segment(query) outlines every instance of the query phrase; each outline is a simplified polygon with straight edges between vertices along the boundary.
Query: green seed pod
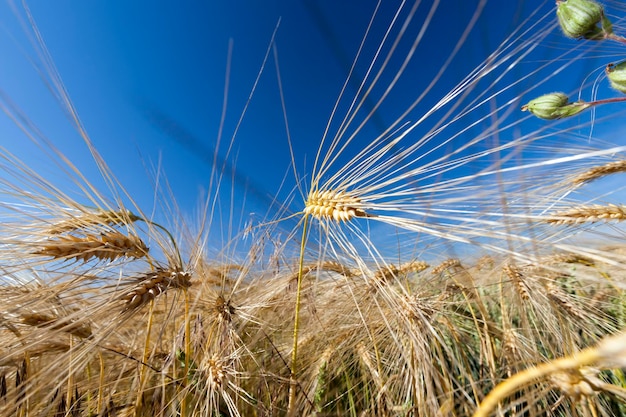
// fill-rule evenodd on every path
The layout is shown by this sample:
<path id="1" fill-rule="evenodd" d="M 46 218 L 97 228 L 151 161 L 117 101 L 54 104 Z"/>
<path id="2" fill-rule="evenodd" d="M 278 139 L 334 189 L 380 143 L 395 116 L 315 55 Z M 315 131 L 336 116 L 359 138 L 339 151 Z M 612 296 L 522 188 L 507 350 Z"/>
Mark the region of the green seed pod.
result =
<path id="1" fill-rule="evenodd" d="M 601 5 L 591 0 L 566 0 L 564 1 L 557 1 L 557 15 L 559 23 L 565 35 L 571 38 L 579 38 L 584 37 L 588 39 L 597 39 L 602 38 L 602 30 L 596 25 L 603 21 L 603 9 Z"/>
<path id="2" fill-rule="evenodd" d="M 579 113 L 589 107 L 589 103 L 578 101 L 579 102 L 570 103 L 566 94 L 559 92 L 548 94 L 535 98 L 522 107 L 522 111 L 528 111 L 539 118 L 547 120 L 552 120 L 569 117 Z"/>
<path id="3" fill-rule="evenodd" d="M 536 116 L 540 118 L 549 120 L 556 119 L 554 115 L 557 110 L 568 104 L 569 100 L 567 96 L 563 93 L 551 93 L 535 98 L 522 107 L 522 111 L 529 111 Z"/>
<path id="4" fill-rule="evenodd" d="M 626 93 L 626 61 L 616 64 L 609 64 L 606 68 L 606 73 L 612 87 L 616 90 L 622 93 Z"/>

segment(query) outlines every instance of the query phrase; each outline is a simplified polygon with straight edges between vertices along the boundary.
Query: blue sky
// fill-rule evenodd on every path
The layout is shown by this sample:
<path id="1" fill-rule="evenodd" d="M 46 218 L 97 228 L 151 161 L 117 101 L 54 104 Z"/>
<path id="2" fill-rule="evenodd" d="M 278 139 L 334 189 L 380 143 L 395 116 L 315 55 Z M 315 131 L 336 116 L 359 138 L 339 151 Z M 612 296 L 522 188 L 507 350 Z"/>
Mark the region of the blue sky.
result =
<path id="1" fill-rule="evenodd" d="M 153 204 L 152 167 L 160 164 L 183 211 L 192 214 L 210 176 L 222 112 L 230 41 L 232 48 L 226 111 L 219 154 L 224 157 L 269 45 L 275 27 L 281 19 L 275 41 L 288 121 L 299 176 L 308 173 L 324 129 L 376 4 L 372 1 L 289 0 L 275 1 L 93 1 L 28 1 L 29 7 L 70 96 L 92 140 L 122 184 L 148 212 Z M 233 186 L 236 207 L 246 198 L 243 217 L 252 212 L 264 214 L 272 196 L 285 198 L 294 185 L 274 58 L 271 54 L 226 160 L 237 178 Z M 5 2 L 0 7 L 0 49 L 4 58 L 0 64 L 0 87 L 63 153 L 67 154 L 97 184 L 97 175 L 84 146 L 37 73 L 38 60 L 9 4 Z M 364 144 L 397 118 L 426 85 L 449 54 L 479 2 L 474 0 L 447 0 L 440 5 L 414 59 L 391 98 L 385 102 L 359 139 Z M 553 1 L 545 2 L 538 11 L 536 2 L 489 1 L 471 35 L 445 76 L 406 120 L 414 120 L 487 57 L 520 22 L 534 11 L 540 17 L 554 9 Z M 0 119 L 0 144 L 43 172 L 61 178 L 42 153 L 30 146 L 7 117 Z M 598 61 L 587 61 L 571 68 L 566 79 L 542 89 L 573 92 L 585 76 L 602 67 L 606 54 Z M 384 1 L 363 54 L 371 57 L 399 2 Z M 547 60 L 575 41 L 560 39 L 537 52 L 535 63 Z M 421 6 L 410 33 L 417 34 L 430 5 Z M 220 204 L 227 209 L 232 204 L 227 191 Z M 363 75 L 369 59 L 363 59 L 356 72 Z M 293 212 L 302 209 L 299 196 L 292 204 Z M 527 67 L 522 66 L 510 75 L 522 77 Z M 354 94 L 358 75 L 346 94 Z M 532 81 L 527 81 L 518 90 L 532 87 Z M 402 43 L 399 48 L 406 51 L 409 43 Z"/>

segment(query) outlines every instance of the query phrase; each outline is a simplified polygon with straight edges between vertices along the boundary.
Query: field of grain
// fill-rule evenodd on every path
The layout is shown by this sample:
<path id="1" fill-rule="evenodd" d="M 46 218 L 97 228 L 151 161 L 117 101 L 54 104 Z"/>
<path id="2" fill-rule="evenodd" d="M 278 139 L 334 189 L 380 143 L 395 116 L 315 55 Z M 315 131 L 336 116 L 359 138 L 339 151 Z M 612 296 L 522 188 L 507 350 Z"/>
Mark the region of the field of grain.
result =
<path id="1" fill-rule="evenodd" d="M 104 160 L 81 122 L 40 38 L 32 36 L 42 53 L 51 90 L 87 146 L 101 176 L 88 179 L 3 92 L 0 106 L 9 120 L 46 155 L 48 164 L 61 167 L 70 181 L 62 186 L 46 175 L 46 167 L 26 164 L 6 146 L 0 149 L 0 415 L 25 417 L 200 416 L 620 416 L 626 414 L 626 240 L 623 183 L 626 173 L 626 142 L 594 135 L 624 115 L 595 114 L 596 109 L 626 101 L 626 69 L 618 64 L 626 40 L 620 36 L 626 8 L 618 2 L 607 2 L 606 8 L 587 0 L 563 0 L 547 16 L 532 16 L 458 85 L 415 121 L 405 118 L 421 98 L 366 145 L 358 141 L 364 96 L 383 101 L 387 92 L 374 89 L 380 73 L 402 74 L 403 68 L 386 68 L 385 54 L 411 55 L 411 48 L 395 50 L 394 38 L 380 39 L 381 56 L 355 57 L 372 61 L 372 75 L 362 80 L 357 96 L 348 98 L 345 114 L 332 114 L 340 126 L 320 137 L 319 150 L 303 174 L 293 153 L 293 176 L 300 176 L 288 202 L 277 201 L 272 212 L 252 222 L 220 224 L 218 205 L 222 170 L 216 168 L 203 209 L 193 223 L 178 207 L 166 186 L 156 185 L 160 213 L 136 203 Z M 566 59 L 583 60 L 594 54 L 608 59 L 596 80 L 579 80 L 583 86 L 613 85 L 613 95 L 584 100 L 552 90 Z M 549 34 L 580 39 L 562 61 L 524 61 L 531 49 L 543 47 Z M 509 97 L 510 77 L 520 66 L 546 94 Z M 402 40 L 401 26 L 422 22 L 411 14 L 420 2 L 399 7 L 397 22 L 387 22 L 391 34 Z M 211 229 L 230 230 L 217 248 Z M 27 28 L 38 35 L 34 19 Z M 473 124 L 489 126 L 476 133 Z"/>

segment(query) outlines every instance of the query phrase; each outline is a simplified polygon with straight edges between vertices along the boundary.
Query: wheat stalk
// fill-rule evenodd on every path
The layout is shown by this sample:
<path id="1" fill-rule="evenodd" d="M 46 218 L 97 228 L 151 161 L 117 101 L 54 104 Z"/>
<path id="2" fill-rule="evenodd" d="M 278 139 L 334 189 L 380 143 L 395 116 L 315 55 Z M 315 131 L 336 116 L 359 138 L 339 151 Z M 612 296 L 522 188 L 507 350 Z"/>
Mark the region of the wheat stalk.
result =
<path id="1" fill-rule="evenodd" d="M 600 380 L 597 377 L 600 372 L 597 368 L 585 366 L 577 369 L 570 369 L 553 373 L 548 377 L 551 383 L 568 397 L 578 400 L 582 397 L 587 396 L 592 396 L 601 390 L 600 385 L 595 382 Z"/>
<path id="2" fill-rule="evenodd" d="M 494 408 L 506 397 L 522 386 L 545 377 L 548 377 L 560 388 L 574 396 L 589 395 L 593 394 L 598 388 L 595 379 L 595 370 L 592 366 L 608 369 L 626 365 L 626 332 L 621 334 L 607 337 L 595 346 L 583 350 L 566 357 L 559 358 L 527 369 L 516 374 L 497 385 L 483 400 L 472 417 L 487 417 Z"/>

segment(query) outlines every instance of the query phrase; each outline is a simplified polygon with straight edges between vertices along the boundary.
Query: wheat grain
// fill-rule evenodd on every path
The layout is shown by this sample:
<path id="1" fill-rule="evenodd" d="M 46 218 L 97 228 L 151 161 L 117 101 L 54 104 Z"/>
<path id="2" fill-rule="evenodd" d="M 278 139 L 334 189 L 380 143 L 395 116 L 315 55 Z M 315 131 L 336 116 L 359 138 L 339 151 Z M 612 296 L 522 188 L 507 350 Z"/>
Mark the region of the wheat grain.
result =
<path id="1" fill-rule="evenodd" d="M 586 171 L 575 177 L 571 182 L 576 185 L 580 185 L 591 182 L 602 177 L 615 173 L 626 172 L 626 160 L 617 161 L 611 162 L 601 166 L 594 167 Z"/>
<path id="2" fill-rule="evenodd" d="M 492 256 L 488 255 L 483 255 L 477 260 L 475 265 L 476 269 L 481 270 L 487 269 L 488 270 L 493 269 L 494 265 L 495 265 L 495 261 Z"/>
<path id="3" fill-rule="evenodd" d="M 135 288 L 120 298 L 126 301 L 125 310 L 129 310 L 138 308 L 145 304 L 149 301 L 154 299 L 171 288 L 184 289 L 191 286 L 191 274 L 184 271 L 165 269 L 161 269 L 147 273 L 140 278 L 140 284 Z"/>
<path id="4" fill-rule="evenodd" d="M 312 273 L 316 271 L 322 271 L 333 272 L 348 278 L 358 275 L 361 273 L 359 270 L 353 270 L 337 261 L 325 260 L 320 262 L 303 265 L 302 270 L 303 276 L 307 276 Z M 294 273 L 289 280 L 290 287 L 297 282 L 298 278 L 298 273 Z"/>
<path id="5" fill-rule="evenodd" d="M 347 266 L 337 261 L 333 261 L 325 260 L 319 265 L 319 269 L 322 270 L 333 272 L 346 277 L 350 277 L 358 274 L 358 272 L 352 270 Z"/>
<path id="6" fill-rule="evenodd" d="M 41 246 L 43 248 L 33 253 L 37 255 L 50 256 L 54 259 L 63 259 L 67 260 L 71 259 L 80 260 L 86 262 L 94 258 L 106 261 L 111 261 L 123 257 L 141 258 L 146 256 L 149 249 L 139 237 L 130 235 L 128 236 L 115 231 L 97 236 L 89 233 L 82 237 L 74 236 L 64 236 L 49 240 Z"/>
<path id="7" fill-rule="evenodd" d="M 424 326 L 424 323 L 429 323 L 434 315 L 435 316 L 438 311 L 437 305 L 437 301 L 430 300 L 417 295 L 405 296 L 401 299 L 401 305 L 404 315 L 408 318 L 410 322 L 419 327 Z"/>
<path id="8" fill-rule="evenodd" d="M 226 301 L 222 295 L 218 295 L 215 301 L 214 310 L 217 314 L 219 318 L 219 320 L 227 322 L 232 322 L 232 316 L 235 314 L 236 310 L 234 306 L 232 306 L 230 299 Z"/>
<path id="9" fill-rule="evenodd" d="M 425 262 L 416 260 L 405 263 L 399 266 L 393 264 L 389 264 L 380 268 L 375 272 L 374 276 L 376 280 L 383 281 L 387 281 L 394 278 L 411 273 L 418 273 L 423 271 L 430 266 Z"/>
<path id="10" fill-rule="evenodd" d="M 373 362 L 370 354 L 363 343 L 359 342 L 356 347 L 357 352 L 360 360 L 363 364 L 372 378 L 375 384 L 377 389 L 382 393 L 384 389 L 384 383 L 382 379 L 380 374 L 379 369 Z"/>
<path id="11" fill-rule="evenodd" d="M 599 358 L 599 364 L 607 368 L 626 368 L 626 331 L 622 330 L 622 333 L 615 335 L 606 337 L 598 344 L 597 351 Z"/>
<path id="12" fill-rule="evenodd" d="M 244 271 L 245 267 L 241 265 L 235 264 L 224 264 L 226 265 L 213 266 L 209 267 L 206 272 L 207 279 L 218 279 L 215 281 L 221 283 L 232 279 L 229 276 L 232 271 Z"/>
<path id="13" fill-rule="evenodd" d="M 575 318 L 581 320 L 585 320 L 583 313 L 569 300 L 567 295 L 562 290 L 558 288 L 552 283 L 548 283 L 546 287 L 548 298 L 564 310 L 569 314 Z"/>
<path id="14" fill-rule="evenodd" d="M 459 259 L 452 258 L 447 260 L 446 260 L 437 266 L 432 269 L 432 274 L 435 275 L 441 274 L 443 272 L 447 270 L 459 268 L 461 267 L 461 263 Z"/>
<path id="15" fill-rule="evenodd" d="M 530 299 L 530 293 L 526 283 L 524 281 L 524 276 L 519 268 L 511 264 L 503 265 L 503 269 L 506 275 L 510 278 L 522 300 L 527 301 Z"/>
<path id="16" fill-rule="evenodd" d="M 32 313 L 30 314 L 26 313 L 22 315 L 22 323 L 30 326 L 43 327 L 55 330 L 60 330 L 79 337 L 82 338 L 89 338 L 92 334 L 92 330 L 88 323 L 71 321 L 61 319 L 49 315 L 38 313 Z"/>
<path id="17" fill-rule="evenodd" d="M 512 364 L 519 362 L 520 358 L 519 338 L 515 330 L 511 329 L 506 329 L 503 333 L 502 347 L 502 351 L 507 361 L 507 363 Z"/>
<path id="18" fill-rule="evenodd" d="M 551 214 L 550 218 L 546 219 L 547 223 L 558 225 L 567 224 L 592 223 L 600 221 L 621 221 L 626 219 L 626 206 L 613 204 L 606 205 L 592 205 L 586 206 L 582 205 L 566 210 L 555 212 Z"/>
<path id="19" fill-rule="evenodd" d="M 323 399 L 327 389 L 329 361 L 336 348 L 337 347 L 331 345 L 325 348 L 325 349 L 317 361 L 318 365 L 316 367 L 316 375 L 314 378 L 314 383 L 311 391 L 313 394 L 313 400 L 316 411 L 320 412 L 323 406 Z"/>
<path id="20" fill-rule="evenodd" d="M 578 254 L 568 253 L 560 253 L 548 257 L 544 259 L 542 259 L 542 263 L 550 265 L 550 264 L 569 263 L 576 263 L 588 266 L 594 266 L 594 261 L 586 257 Z"/>
<path id="21" fill-rule="evenodd" d="M 207 360 L 206 368 L 202 369 L 204 370 L 207 381 L 213 386 L 213 389 L 220 388 L 225 381 L 227 369 L 224 365 L 224 360 L 221 358 L 215 356 Z"/>
<path id="22" fill-rule="evenodd" d="M 327 191 L 312 191 L 309 195 L 305 205 L 304 213 L 312 216 L 318 218 L 332 219 L 345 222 L 350 220 L 355 217 L 372 217 L 363 210 L 361 201 L 362 200 L 343 191 L 335 191 L 329 190 Z"/>
<path id="23" fill-rule="evenodd" d="M 66 232 L 75 231 L 92 227 L 97 227 L 105 225 L 109 226 L 118 225 L 127 225 L 141 219 L 130 211 L 122 208 L 121 210 L 115 211 L 110 210 L 91 213 L 83 213 L 82 215 L 74 217 L 70 219 L 60 221 L 46 231 L 51 234 L 61 234 Z"/>

